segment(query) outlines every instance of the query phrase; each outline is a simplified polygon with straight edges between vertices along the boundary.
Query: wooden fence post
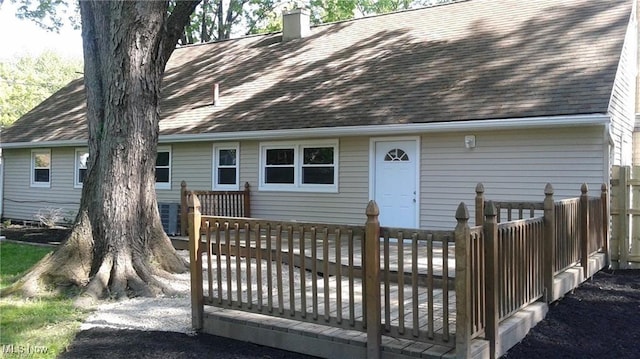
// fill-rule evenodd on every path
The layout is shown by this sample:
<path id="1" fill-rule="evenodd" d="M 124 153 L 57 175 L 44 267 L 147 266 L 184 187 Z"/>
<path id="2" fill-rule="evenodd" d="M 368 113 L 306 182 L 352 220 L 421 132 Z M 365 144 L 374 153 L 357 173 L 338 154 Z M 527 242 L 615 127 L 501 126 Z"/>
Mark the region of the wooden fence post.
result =
<path id="1" fill-rule="evenodd" d="M 456 217 L 457 223 L 454 234 L 455 240 L 455 280 L 456 304 L 456 358 L 461 359 L 470 357 L 471 333 L 471 282 L 472 274 L 470 273 L 471 265 L 470 230 L 468 223 L 469 219 L 469 214 L 465 203 L 461 202 L 458 207 L 456 213 Z"/>
<path id="2" fill-rule="evenodd" d="M 629 210 L 631 207 L 631 203 L 629 186 L 630 174 L 630 167 L 626 166 L 622 166 L 619 168 L 618 201 L 618 216 L 619 220 L 617 226 L 617 237 L 619 256 L 619 269 L 629 269 L 629 251 L 631 240 L 629 229 L 631 224 L 629 220 Z"/>
<path id="3" fill-rule="evenodd" d="M 498 285 L 499 281 L 498 272 L 498 234 L 497 211 L 492 201 L 486 203 L 485 212 L 485 220 L 483 226 L 485 249 L 485 301 L 486 305 L 485 312 L 485 337 L 490 343 L 490 357 L 495 358 L 500 339 L 499 330 L 499 290 Z"/>
<path id="4" fill-rule="evenodd" d="M 552 185 L 548 182 L 544 191 L 545 195 L 544 204 L 544 242 L 543 246 L 544 250 L 543 271 L 544 299 L 545 303 L 551 303 L 554 299 L 553 286 L 555 271 L 554 267 L 556 258 L 555 243 L 556 239 L 555 216 L 555 205 L 553 196 L 554 192 Z"/>
<path id="5" fill-rule="evenodd" d="M 193 329 L 198 330 L 202 328 L 203 324 L 204 299 L 203 296 L 203 270 L 202 257 L 200 248 L 201 242 L 200 230 L 201 226 L 200 200 L 196 196 L 192 194 L 189 198 L 188 204 L 189 208 L 188 218 L 189 228 L 190 275 L 191 283 L 191 296 L 192 318 L 192 325 Z"/>
<path id="6" fill-rule="evenodd" d="M 610 221 L 609 206 L 608 187 L 606 183 L 603 183 L 601 187 L 601 194 L 602 216 L 602 240 L 603 248 L 605 255 L 605 266 L 610 267 L 609 238 Z"/>
<path id="7" fill-rule="evenodd" d="M 180 200 L 180 228 L 181 228 L 180 232 L 181 236 L 187 235 L 188 231 L 188 221 L 187 216 L 188 212 L 187 193 L 187 185 L 185 180 L 181 181 Z"/>
<path id="8" fill-rule="evenodd" d="M 249 182 L 245 182 L 244 189 L 244 195 L 243 197 L 244 201 L 243 206 L 244 204 L 244 216 L 247 217 L 251 217 L 250 193 L 250 186 Z"/>
<path id="9" fill-rule="evenodd" d="M 475 190 L 476 191 L 475 204 L 475 226 L 482 226 L 484 219 L 484 204 L 485 198 L 484 193 L 485 189 L 482 183 L 478 183 Z"/>
<path id="10" fill-rule="evenodd" d="M 363 258 L 365 274 L 365 288 L 367 335 L 367 358 L 374 359 L 380 358 L 381 346 L 381 314 L 380 269 L 380 236 L 379 209 L 375 201 L 370 200 L 366 209 L 367 220 L 365 224 L 365 254 Z"/>
<path id="11" fill-rule="evenodd" d="M 581 266 L 583 267 L 583 271 L 584 279 L 588 279 L 588 275 L 589 241 L 589 210 L 588 187 L 586 183 L 583 183 L 581 187 L 580 206 L 580 235 L 581 243 L 580 241 L 581 251 Z"/>

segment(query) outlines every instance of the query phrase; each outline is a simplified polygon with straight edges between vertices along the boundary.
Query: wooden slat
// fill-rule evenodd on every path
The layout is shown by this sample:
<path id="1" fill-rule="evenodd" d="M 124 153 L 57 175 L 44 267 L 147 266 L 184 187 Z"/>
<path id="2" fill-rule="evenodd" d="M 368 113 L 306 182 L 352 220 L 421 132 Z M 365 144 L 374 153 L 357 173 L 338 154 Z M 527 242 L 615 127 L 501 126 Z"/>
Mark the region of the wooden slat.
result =
<path id="1" fill-rule="evenodd" d="M 252 285 L 252 281 L 251 258 L 254 258 L 251 254 L 251 235 L 250 226 L 248 223 L 244 223 L 245 241 L 245 245 L 248 251 L 248 254 L 246 260 L 246 270 L 247 300 L 248 306 L 251 310 L 253 304 Z"/>
<path id="2" fill-rule="evenodd" d="M 262 238 L 261 224 L 256 222 L 255 227 L 256 255 L 256 264 L 257 262 L 256 271 L 257 286 L 258 310 L 261 312 L 263 308 L 263 300 L 262 277 L 262 251 L 261 236 Z"/>
<path id="3" fill-rule="evenodd" d="M 282 314 L 284 309 L 284 303 L 282 283 L 283 283 L 282 268 L 282 225 L 276 225 L 276 251 L 275 249 L 276 256 L 276 276 L 277 280 L 276 282 L 278 299 L 278 303 L 279 313 Z"/>
<path id="4" fill-rule="evenodd" d="M 236 281 L 237 301 L 237 305 L 241 307 L 242 301 L 242 275 L 243 271 L 241 269 L 242 262 L 241 261 L 240 248 L 241 250 L 240 241 L 241 237 L 239 229 L 239 225 L 236 221 L 234 224 L 235 249 L 234 259 L 236 266 Z"/>
<path id="5" fill-rule="evenodd" d="M 294 275 L 295 271 L 293 267 L 294 261 L 294 235 L 293 226 L 287 226 L 288 254 L 289 266 L 288 270 L 289 276 L 289 297 L 291 316 L 296 314 L 295 296 L 296 298 L 295 283 L 295 277 Z"/>
<path id="6" fill-rule="evenodd" d="M 397 240 L 397 252 L 398 274 L 398 307 L 399 319 L 398 330 L 400 334 L 404 334 L 405 330 L 405 325 L 404 320 L 405 320 L 404 297 L 404 258 L 403 241 L 404 237 L 400 231 Z"/>

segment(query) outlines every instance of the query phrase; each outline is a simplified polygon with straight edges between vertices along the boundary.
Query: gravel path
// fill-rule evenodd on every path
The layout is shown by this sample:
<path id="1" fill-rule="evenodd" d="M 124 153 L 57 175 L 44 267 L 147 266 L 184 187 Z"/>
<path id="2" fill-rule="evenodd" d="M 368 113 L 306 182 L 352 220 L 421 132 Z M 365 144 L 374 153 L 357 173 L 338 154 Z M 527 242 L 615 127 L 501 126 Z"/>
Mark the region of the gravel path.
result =
<path id="1" fill-rule="evenodd" d="M 138 298 L 116 302 L 110 302 L 99 305 L 96 311 L 91 314 L 81 326 L 81 330 L 86 330 L 94 328 L 102 328 L 136 330 L 166 331 L 190 334 L 194 334 L 191 325 L 190 289 L 190 278 L 189 273 L 175 274 L 172 281 L 162 280 L 169 283 L 176 292 L 172 297 Z M 188 255 L 188 251 L 181 251 L 183 255 Z"/>
<path id="2" fill-rule="evenodd" d="M 255 359 L 278 358 L 287 359 L 312 357 L 226 338 L 204 334 L 196 334 L 191 327 L 190 286 L 190 274 L 175 274 L 170 282 L 161 278 L 177 292 L 172 297 L 138 298 L 116 302 L 110 302 L 99 305 L 96 311 L 92 313 L 82 325 L 80 331 L 67 351 L 61 354 L 59 358 L 88 358 L 107 359 L 123 357 L 132 358 L 222 358 Z M 183 256 L 188 258 L 188 251 L 178 251 Z"/>

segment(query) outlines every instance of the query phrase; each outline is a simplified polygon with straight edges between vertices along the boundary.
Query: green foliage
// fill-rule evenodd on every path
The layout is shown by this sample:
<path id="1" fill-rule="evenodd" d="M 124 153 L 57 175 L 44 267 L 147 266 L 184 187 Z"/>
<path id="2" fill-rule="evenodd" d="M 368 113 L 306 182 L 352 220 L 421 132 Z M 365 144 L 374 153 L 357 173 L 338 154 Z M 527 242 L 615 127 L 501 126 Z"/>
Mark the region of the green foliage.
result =
<path id="1" fill-rule="evenodd" d="M 56 296 L 37 299 L 25 299 L 13 297 L 0 298 L 0 346 L 5 344 L 5 349 L 12 345 L 15 352 L 22 350 L 31 350 L 30 358 L 56 358 L 71 342 L 86 316 L 86 312 L 76 309 L 69 298 L 62 296 Z M 30 245 L 2 242 L 0 246 L 0 288 L 4 288 L 16 280 L 21 274 L 32 266 L 52 249 Z"/>
<path id="2" fill-rule="evenodd" d="M 231 0 L 227 1 L 219 0 L 203 0 L 198 6 L 191 16 L 189 22 L 185 27 L 185 32 L 183 36 L 180 40 L 180 44 L 189 44 L 214 40 L 220 40 L 230 38 L 233 29 L 241 23 L 244 15 L 250 11 L 249 6 L 253 0 Z M 255 1 L 255 6 L 262 6 L 262 2 L 266 4 L 271 2 L 271 0 L 266 1 Z M 172 0 L 169 7 L 169 13 L 174 8 L 175 4 Z"/>
<path id="3" fill-rule="evenodd" d="M 63 59 L 53 52 L 47 51 L 36 57 L 25 56 L 17 59 L 0 62 L 0 125 L 9 125 L 72 80 L 81 76 L 82 64 L 80 60 Z"/>
<path id="4" fill-rule="evenodd" d="M 355 16 L 355 11 L 357 6 L 358 0 L 311 0 L 310 4 L 311 6 L 311 17 L 312 23 L 316 24 L 340 21 L 351 19 Z"/>
<path id="5" fill-rule="evenodd" d="M 19 3 L 20 5 L 15 16 L 20 19 L 27 19 L 34 22 L 44 29 L 50 31 L 57 32 L 67 23 L 76 28 L 80 28 L 80 19 L 79 8 L 77 2 L 62 0 L 12 0 L 13 3 Z"/>
<path id="6" fill-rule="evenodd" d="M 278 32 L 282 30 L 282 17 L 281 13 L 276 11 L 276 6 L 280 4 L 275 2 L 274 0 L 251 0 L 249 6 L 249 10 L 245 11 L 245 21 L 247 25 L 247 34 L 252 34 Z"/>

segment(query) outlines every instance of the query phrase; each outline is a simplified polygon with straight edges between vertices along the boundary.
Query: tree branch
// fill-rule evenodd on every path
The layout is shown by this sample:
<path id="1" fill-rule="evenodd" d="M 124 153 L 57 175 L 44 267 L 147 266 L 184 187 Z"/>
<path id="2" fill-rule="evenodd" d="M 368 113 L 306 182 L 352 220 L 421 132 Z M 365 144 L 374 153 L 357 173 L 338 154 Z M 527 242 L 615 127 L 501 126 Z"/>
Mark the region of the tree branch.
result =
<path id="1" fill-rule="evenodd" d="M 171 55 L 178 41 L 184 32 L 184 28 L 188 23 L 191 15 L 195 10 L 197 6 L 202 0 L 195 0 L 193 1 L 178 1 L 166 22 L 166 24 L 160 50 L 161 51 L 160 58 L 166 63 Z"/>

